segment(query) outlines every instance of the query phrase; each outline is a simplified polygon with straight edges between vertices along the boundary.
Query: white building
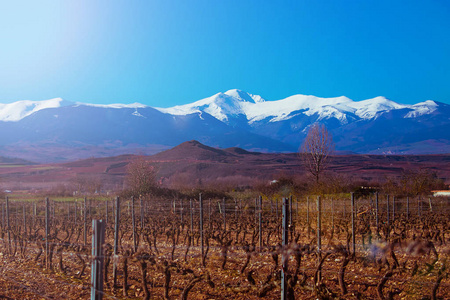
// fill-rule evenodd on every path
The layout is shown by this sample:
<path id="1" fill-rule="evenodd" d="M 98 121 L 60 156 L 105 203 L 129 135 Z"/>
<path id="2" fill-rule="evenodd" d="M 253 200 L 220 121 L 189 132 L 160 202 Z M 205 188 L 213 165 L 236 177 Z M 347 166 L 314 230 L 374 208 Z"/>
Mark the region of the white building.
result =
<path id="1" fill-rule="evenodd" d="M 434 197 L 435 197 L 443 196 L 450 197 L 450 190 L 437 190 L 433 191 L 430 192 L 432 192 Z"/>

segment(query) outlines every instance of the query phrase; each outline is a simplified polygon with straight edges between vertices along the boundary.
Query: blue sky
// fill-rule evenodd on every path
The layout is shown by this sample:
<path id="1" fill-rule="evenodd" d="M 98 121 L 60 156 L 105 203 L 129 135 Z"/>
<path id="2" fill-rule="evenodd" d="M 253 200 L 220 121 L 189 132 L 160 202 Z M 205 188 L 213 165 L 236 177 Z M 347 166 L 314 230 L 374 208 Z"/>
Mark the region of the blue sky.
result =
<path id="1" fill-rule="evenodd" d="M 450 104 L 450 2 L 445 0 L 410 1 L 344 1 L 274 1 L 226 0 L 182 1 L 164 0 L 132 1 L 58 0 L 22 1 L 2 2 L 0 17 L 0 102 L 6 103 L 24 99 L 41 100 L 58 97 L 71 101 L 98 103 L 127 103 L 138 102 L 153 106 L 166 107 L 190 102 L 235 88 L 258 94 L 269 100 L 277 100 L 295 94 L 309 94 L 323 97 L 346 96 L 354 100 L 383 96 L 400 103 L 414 103 L 430 99 Z"/>

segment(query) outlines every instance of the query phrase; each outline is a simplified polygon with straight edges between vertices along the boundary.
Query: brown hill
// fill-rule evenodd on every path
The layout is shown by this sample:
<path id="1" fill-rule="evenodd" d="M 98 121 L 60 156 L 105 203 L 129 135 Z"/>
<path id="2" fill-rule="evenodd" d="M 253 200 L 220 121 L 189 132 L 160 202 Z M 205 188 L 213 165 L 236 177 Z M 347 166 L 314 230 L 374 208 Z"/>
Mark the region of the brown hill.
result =
<path id="1" fill-rule="evenodd" d="M 231 156 L 233 156 L 233 154 L 223 150 L 207 146 L 197 141 L 194 140 L 183 143 L 173 148 L 156 154 L 151 156 L 151 159 L 157 161 L 157 160 L 166 161 L 170 160 L 173 161 L 181 160 L 208 161 L 222 161 L 227 159 Z"/>
<path id="2" fill-rule="evenodd" d="M 170 186 L 187 186 L 197 184 L 216 184 L 243 185 L 255 183 L 255 181 L 275 179 L 281 175 L 291 175 L 302 176 L 306 174 L 297 153 L 267 153 L 251 152 L 238 148 L 219 149 L 207 146 L 195 141 L 189 141 L 170 149 L 145 158 L 156 166 L 163 185 Z M 48 188 L 60 184 L 68 184 L 81 179 L 89 181 L 101 180 L 105 189 L 112 190 L 122 188 L 127 166 L 136 156 L 132 155 L 122 155 L 106 158 L 93 158 L 62 164 L 30 165 L 16 164 L 14 160 L 0 168 L 0 182 L 5 189 L 35 189 Z M 356 179 L 380 181 L 392 176 L 399 176 L 406 170 L 428 169 L 436 172 L 438 176 L 450 183 L 450 155 L 339 155 L 331 157 L 329 171 Z"/>
<path id="3" fill-rule="evenodd" d="M 23 159 L 10 157 L 6 157 L 0 156 L 0 165 L 6 165 L 4 164 L 12 165 L 10 164 L 21 165 L 31 165 L 36 164 L 36 163 Z"/>

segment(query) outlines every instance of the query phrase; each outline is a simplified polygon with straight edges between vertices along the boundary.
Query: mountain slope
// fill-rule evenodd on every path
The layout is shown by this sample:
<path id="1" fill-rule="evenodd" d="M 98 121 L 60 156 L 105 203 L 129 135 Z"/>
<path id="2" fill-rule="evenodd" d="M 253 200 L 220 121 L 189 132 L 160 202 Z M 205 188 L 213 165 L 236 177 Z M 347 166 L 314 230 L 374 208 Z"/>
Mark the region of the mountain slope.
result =
<path id="1" fill-rule="evenodd" d="M 66 105 L 70 105 L 70 103 L 65 101 L 60 98 L 54 98 L 54 99 L 39 101 L 31 101 L 27 100 L 19 101 L 12 103 L 8 104 L 4 104 L 0 103 L 0 121 L 18 121 L 36 112 L 44 109 L 60 107 Z"/>
<path id="2" fill-rule="evenodd" d="M 168 108 L 153 108 L 138 103 L 99 105 L 67 102 L 59 98 L 43 101 L 21 101 L 9 104 L 0 104 L 0 155 L 15 156 L 38 162 L 76 159 L 94 156 L 106 156 L 133 153 L 152 154 L 190 140 L 197 140 L 202 143 L 221 148 L 238 147 L 252 151 L 275 152 L 296 152 L 307 133 L 309 126 L 317 122 L 325 124 L 333 136 L 338 151 L 362 153 L 396 153 L 401 154 L 422 153 L 450 153 L 450 105 L 429 100 L 412 105 L 400 104 L 382 97 L 359 101 L 354 101 L 346 97 L 325 98 L 303 95 L 296 95 L 276 101 L 268 101 L 259 96 L 236 90 L 230 90 L 192 103 Z"/>
<path id="3" fill-rule="evenodd" d="M 25 145 L 29 147 L 34 146 L 51 147 L 84 148 L 95 146 L 92 153 L 86 153 L 79 158 L 94 156 L 103 156 L 102 151 L 108 156 L 108 148 L 121 148 L 122 152 L 115 152 L 114 155 L 135 152 L 134 149 L 156 145 L 160 145 L 167 148 L 181 143 L 187 140 L 198 140 L 207 144 L 223 148 L 235 146 L 264 151 L 295 151 L 295 148 L 287 144 L 253 133 L 232 127 L 205 113 L 175 116 L 163 113 L 151 107 L 134 108 L 124 107 L 120 108 L 102 107 L 87 105 L 74 105 L 40 110 L 23 119 L 16 122 L 0 122 L 0 148 L 0 153 L 7 148 L 16 152 L 19 158 L 21 149 Z M 32 159 L 40 162 L 49 160 L 49 155 L 44 159 L 37 157 Z M 55 157 L 55 161 L 65 160 L 65 157 Z"/>
<path id="4" fill-rule="evenodd" d="M 266 101 L 261 96 L 254 95 L 238 90 L 230 90 L 224 93 L 219 93 L 207 98 L 189 104 L 167 108 L 156 108 L 163 112 L 175 115 L 184 115 L 201 112 L 205 112 L 210 114 L 220 120 L 226 122 L 236 117 L 245 116 L 248 122 L 252 123 L 266 119 L 272 122 L 287 120 L 300 114 L 307 116 L 318 115 L 319 119 L 324 119 L 333 118 L 337 119 L 342 123 L 347 123 L 352 120 L 363 119 L 371 119 L 385 112 L 402 109 L 409 109 L 411 110 L 407 117 L 414 117 L 433 112 L 437 108 L 438 104 L 430 100 L 413 105 L 403 105 L 387 99 L 383 97 L 378 97 L 357 102 L 345 97 L 325 98 L 303 95 L 296 95 L 283 99 L 275 101 Z"/>

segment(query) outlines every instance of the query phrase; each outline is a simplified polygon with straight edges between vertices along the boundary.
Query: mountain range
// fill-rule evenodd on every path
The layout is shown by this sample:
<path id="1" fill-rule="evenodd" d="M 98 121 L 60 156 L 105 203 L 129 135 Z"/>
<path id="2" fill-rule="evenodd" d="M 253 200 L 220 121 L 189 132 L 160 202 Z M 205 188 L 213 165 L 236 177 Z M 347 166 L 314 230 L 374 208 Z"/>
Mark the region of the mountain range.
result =
<path id="1" fill-rule="evenodd" d="M 39 162 L 56 162 L 91 157 L 102 157 L 128 153 L 151 154 L 170 148 L 188 140 L 197 140 L 210 146 L 223 148 L 238 147 L 251 151 L 274 152 L 293 152 L 297 151 L 312 124 L 319 122 L 325 124 L 332 135 L 337 153 L 404 154 L 427 154 L 450 153 L 450 105 L 430 100 L 412 105 L 400 104 L 382 97 L 359 101 L 354 101 L 346 97 L 326 98 L 302 95 L 296 95 L 273 102 L 240 90 L 230 90 L 189 104 L 165 108 L 152 107 L 137 103 L 102 105 L 69 102 L 59 98 L 41 101 L 21 101 L 0 105 L 0 156 L 16 157 Z"/>

